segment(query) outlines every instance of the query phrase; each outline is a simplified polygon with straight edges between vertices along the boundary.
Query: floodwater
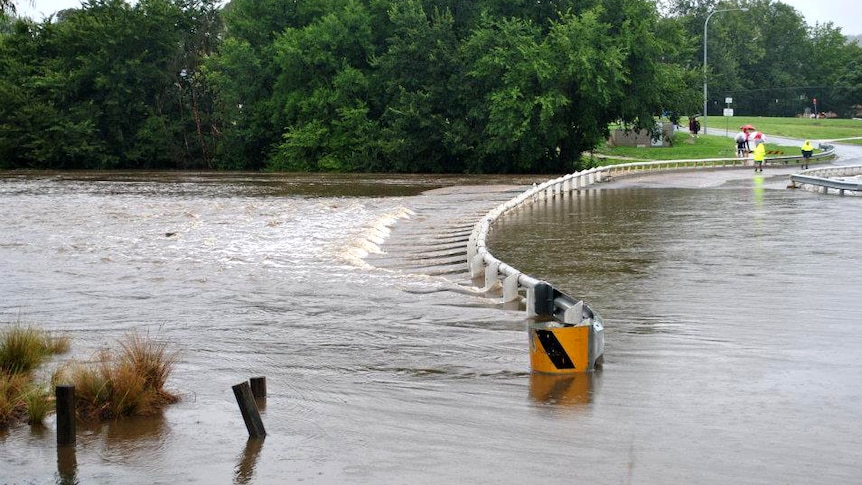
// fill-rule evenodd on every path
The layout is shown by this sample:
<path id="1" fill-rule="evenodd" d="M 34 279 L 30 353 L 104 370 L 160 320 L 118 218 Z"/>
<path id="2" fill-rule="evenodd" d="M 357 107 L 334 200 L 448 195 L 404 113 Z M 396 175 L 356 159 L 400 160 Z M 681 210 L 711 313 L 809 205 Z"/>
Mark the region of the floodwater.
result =
<path id="1" fill-rule="evenodd" d="M 590 303 L 605 319 L 605 365 L 596 373 L 565 378 L 530 374 L 525 312 L 506 308 L 471 286 L 462 255 L 471 226 L 483 213 L 544 177 L 474 178 L 163 174 L 4 174 L 0 179 L 0 321 L 30 323 L 72 336 L 72 351 L 48 364 L 46 372 L 71 360 L 85 360 L 135 330 L 167 342 L 182 355 L 168 384 L 183 399 L 156 417 L 79 426 L 76 448 L 57 450 L 54 420 L 39 429 L 20 425 L 0 434 L 0 483 L 357 483 L 361 484 L 470 483 L 857 483 L 862 450 L 862 326 L 857 325 L 862 298 L 862 199 L 786 189 L 788 170 L 777 169 L 760 179 L 745 171 L 626 178 L 509 216 L 494 226 L 489 245 L 497 257 Z M 268 396 L 261 408 L 266 440 L 249 440 L 231 386 L 254 376 L 266 376 Z"/>

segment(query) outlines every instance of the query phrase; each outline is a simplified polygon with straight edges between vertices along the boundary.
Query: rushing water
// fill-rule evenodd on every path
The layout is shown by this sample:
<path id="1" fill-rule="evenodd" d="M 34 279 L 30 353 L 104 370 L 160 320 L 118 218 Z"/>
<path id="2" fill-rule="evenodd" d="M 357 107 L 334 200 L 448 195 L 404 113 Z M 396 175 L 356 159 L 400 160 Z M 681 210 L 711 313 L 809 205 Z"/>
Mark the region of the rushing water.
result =
<path id="1" fill-rule="evenodd" d="M 69 360 L 84 360 L 134 330 L 165 340 L 182 353 L 169 384 L 183 399 L 159 416 L 79 427 L 77 447 L 57 452 L 53 420 L 43 428 L 19 426 L 0 434 L 0 483 L 530 483 L 854 483 L 858 478 L 858 458 L 862 453 L 862 328 L 856 324 L 862 305 L 862 199 L 786 190 L 786 174 L 754 180 L 747 174 L 729 177 L 627 179 L 506 217 L 494 226 L 490 246 L 497 257 L 588 301 L 606 320 L 605 367 L 595 374 L 564 377 L 530 375 L 524 313 L 507 309 L 472 288 L 461 256 L 470 227 L 481 214 L 540 178 L 471 179 L 237 176 L 159 174 L 92 176 L 5 174 L 0 180 L 0 322 L 27 322 L 72 336 L 72 352 L 47 365 L 51 369 Z M 254 376 L 267 377 L 268 397 L 261 414 L 268 434 L 264 441 L 249 440 L 230 386 Z"/>

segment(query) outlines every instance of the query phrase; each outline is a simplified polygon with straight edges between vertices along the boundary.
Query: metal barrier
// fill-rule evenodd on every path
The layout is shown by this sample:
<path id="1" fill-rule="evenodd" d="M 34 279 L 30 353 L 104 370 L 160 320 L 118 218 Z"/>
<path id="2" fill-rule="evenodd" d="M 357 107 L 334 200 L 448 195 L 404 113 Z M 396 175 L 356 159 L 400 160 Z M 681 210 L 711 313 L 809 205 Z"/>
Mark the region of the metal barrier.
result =
<path id="1" fill-rule="evenodd" d="M 486 247 L 486 240 L 492 224 L 503 215 L 519 208 L 543 201 L 567 195 L 614 178 L 629 176 L 655 171 L 713 169 L 740 168 L 750 159 L 738 158 L 715 158 L 713 159 L 698 159 L 637 162 L 599 167 L 569 174 L 534 186 L 529 190 L 489 211 L 474 227 L 468 242 L 467 261 L 473 278 L 485 277 L 485 287 L 489 288 L 502 279 L 503 287 L 503 300 L 507 302 L 516 300 L 520 289 L 533 289 L 540 281 L 495 258 Z M 834 147 L 830 145 L 821 145 L 824 151 L 815 155 L 811 158 L 824 158 L 834 156 Z M 798 156 L 768 158 L 767 161 L 802 158 Z M 833 170 L 833 168 L 811 169 L 803 173 L 822 170 Z"/>
<path id="2" fill-rule="evenodd" d="M 830 177 L 846 177 L 862 175 L 862 165 L 856 165 L 852 166 L 845 166 L 827 167 L 810 169 L 791 175 L 791 186 L 794 188 L 801 186 L 808 185 L 823 193 L 828 193 L 830 189 L 837 190 L 839 195 L 844 195 L 844 191 L 862 192 L 862 181 L 851 181 L 837 180 Z"/>
<path id="3" fill-rule="evenodd" d="M 557 322 L 556 326 L 591 326 L 590 339 L 588 343 L 589 358 L 588 371 L 601 362 L 603 350 L 603 323 L 600 316 L 582 301 L 565 294 L 547 283 L 526 274 L 494 257 L 487 248 L 486 239 L 493 223 L 502 216 L 514 210 L 540 202 L 566 196 L 616 177 L 622 177 L 655 171 L 742 168 L 749 159 L 743 158 L 715 158 L 711 159 L 698 159 L 638 162 L 598 167 L 570 174 L 536 185 L 518 196 L 496 207 L 475 224 L 468 242 L 467 261 L 472 279 L 484 279 L 484 288 L 489 291 L 502 284 L 502 302 L 520 301 L 524 292 L 528 317 L 542 317 L 551 318 Z M 822 153 L 815 154 L 812 158 L 825 158 L 834 156 L 834 146 L 821 144 Z M 771 157 L 766 161 L 776 161 L 803 158 L 799 156 Z"/>
<path id="4" fill-rule="evenodd" d="M 834 145 L 827 142 L 819 142 L 817 148 L 823 150 L 822 152 L 814 154 L 809 158 L 813 159 L 824 159 L 833 158 L 835 154 L 834 151 Z M 768 162 L 780 161 L 782 160 L 786 162 L 792 160 L 803 160 L 802 154 L 794 156 L 789 156 L 769 157 L 765 160 Z"/>

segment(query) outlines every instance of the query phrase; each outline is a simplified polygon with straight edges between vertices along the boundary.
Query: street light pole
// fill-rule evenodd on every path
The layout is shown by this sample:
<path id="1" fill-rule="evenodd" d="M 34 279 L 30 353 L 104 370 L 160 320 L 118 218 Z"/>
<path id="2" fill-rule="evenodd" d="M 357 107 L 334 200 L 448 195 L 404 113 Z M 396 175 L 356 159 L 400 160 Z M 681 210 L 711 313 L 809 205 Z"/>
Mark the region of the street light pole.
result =
<path id="1" fill-rule="evenodd" d="M 743 7 L 741 8 L 735 8 L 716 10 L 709 13 L 706 18 L 704 23 L 703 36 L 703 113 L 703 133 L 706 134 L 708 117 L 707 110 L 708 97 L 707 76 L 707 47 L 708 25 L 710 18 L 716 13 L 732 11 L 741 11 L 746 12 L 750 9 Z"/>

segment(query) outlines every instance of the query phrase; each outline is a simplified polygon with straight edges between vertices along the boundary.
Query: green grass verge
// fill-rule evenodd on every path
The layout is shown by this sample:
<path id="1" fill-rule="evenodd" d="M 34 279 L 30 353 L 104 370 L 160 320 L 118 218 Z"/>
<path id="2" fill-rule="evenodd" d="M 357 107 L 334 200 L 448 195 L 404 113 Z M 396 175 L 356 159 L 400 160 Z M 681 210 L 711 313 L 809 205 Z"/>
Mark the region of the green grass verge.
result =
<path id="1" fill-rule="evenodd" d="M 599 156 L 594 158 L 596 165 L 601 166 L 639 161 L 664 160 L 705 159 L 712 158 L 731 158 L 736 156 L 736 145 L 733 139 L 724 136 L 702 135 L 692 139 L 687 132 L 680 131 L 675 133 L 673 146 L 667 147 L 615 147 L 601 146 L 593 153 Z M 800 146 L 790 146 L 767 143 L 767 149 L 771 151 L 779 151 L 789 155 L 801 155 Z"/>
<path id="2" fill-rule="evenodd" d="M 767 139 L 770 135 L 797 139 L 822 140 L 837 140 L 855 137 L 862 137 L 862 120 L 850 119 L 825 119 L 791 118 L 751 117 L 731 117 L 729 127 L 731 133 L 735 133 L 741 125 L 750 124 L 767 135 Z M 710 128 L 724 128 L 726 123 L 725 118 L 713 116 L 709 118 Z M 844 143 L 862 144 L 862 139 L 841 141 Z"/>
<path id="3" fill-rule="evenodd" d="M 713 116 L 709 118 L 709 129 L 726 129 L 727 135 L 732 135 L 737 132 L 740 126 L 750 124 L 767 135 L 767 140 L 771 136 L 800 139 L 808 139 L 814 142 L 826 140 L 841 140 L 840 143 L 858 144 L 862 145 L 862 139 L 848 141 L 847 138 L 862 137 L 862 120 L 846 119 L 776 118 L 762 117 L 735 117 L 729 118 Z M 735 157 L 735 144 L 729 136 L 702 135 L 695 139 L 690 137 L 687 130 L 687 119 L 683 118 L 680 123 L 681 130 L 675 134 L 673 147 L 616 147 L 600 146 L 593 153 L 599 157 L 594 158 L 594 163 L 600 166 L 638 161 L 719 158 Z M 767 150 L 780 151 L 788 155 L 800 155 L 800 147 L 781 145 L 767 142 Z"/>

